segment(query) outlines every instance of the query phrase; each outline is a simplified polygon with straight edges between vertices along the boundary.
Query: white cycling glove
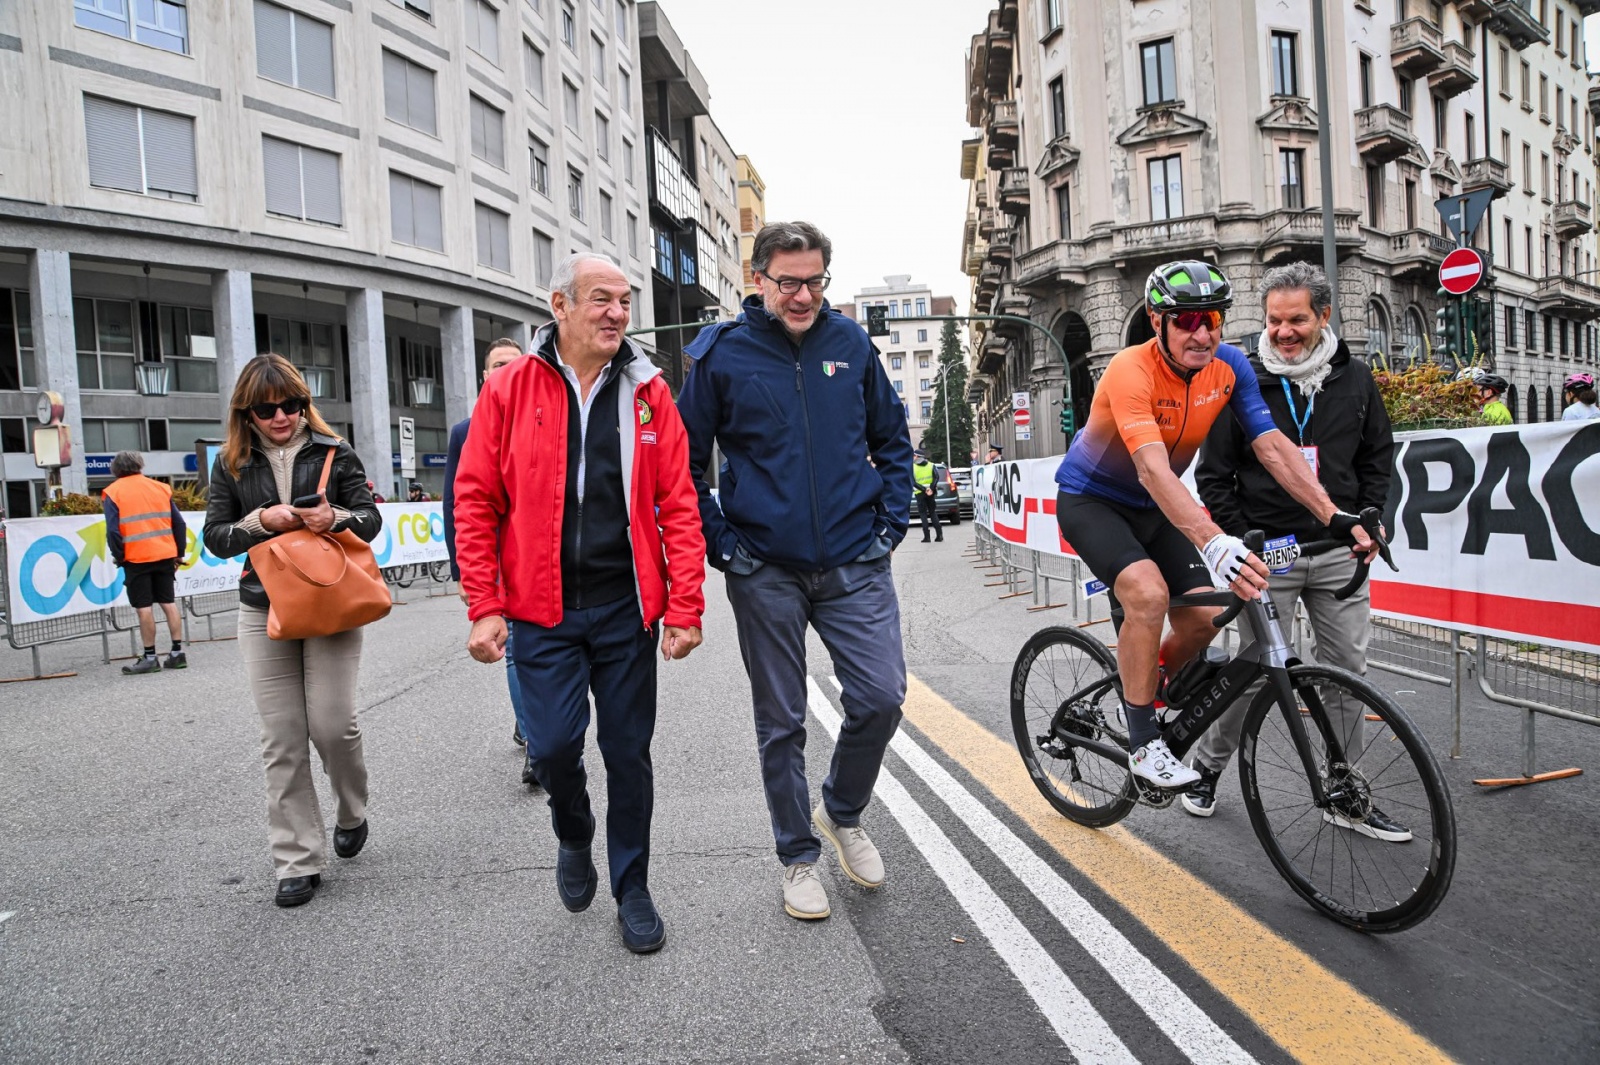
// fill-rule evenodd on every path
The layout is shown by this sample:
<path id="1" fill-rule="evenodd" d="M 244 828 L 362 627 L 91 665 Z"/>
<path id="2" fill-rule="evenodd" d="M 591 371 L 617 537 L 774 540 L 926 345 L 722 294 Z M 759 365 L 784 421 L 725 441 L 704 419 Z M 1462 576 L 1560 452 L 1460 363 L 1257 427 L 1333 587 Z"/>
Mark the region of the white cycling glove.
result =
<path id="1" fill-rule="evenodd" d="M 1228 589 L 1240 575 L 1247 562 L 1249 550 L 1240 538 L 1220 532 L 1206 544 L 1202 553 L 1215 585 L 1219 589 Z"/>

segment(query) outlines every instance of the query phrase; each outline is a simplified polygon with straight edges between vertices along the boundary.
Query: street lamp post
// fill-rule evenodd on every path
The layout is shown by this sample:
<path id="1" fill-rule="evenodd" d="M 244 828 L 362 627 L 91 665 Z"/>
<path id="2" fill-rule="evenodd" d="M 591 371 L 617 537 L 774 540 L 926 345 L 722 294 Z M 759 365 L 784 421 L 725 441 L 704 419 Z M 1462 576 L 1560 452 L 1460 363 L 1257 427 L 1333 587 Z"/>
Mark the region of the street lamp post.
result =
<path id="1" fill-rule="evenodd" d="M 940 380 L 940 386 L 943 393 L 943 410 L 945 423 L 946 451 L 945 455 L 947 467 L 953 465 L 951 449 L 950 419 L 949 412 L 949 388 L 948 373 L 956 364 L 952 362 L 945 365 L 936 376 L 936 380 Z"/>

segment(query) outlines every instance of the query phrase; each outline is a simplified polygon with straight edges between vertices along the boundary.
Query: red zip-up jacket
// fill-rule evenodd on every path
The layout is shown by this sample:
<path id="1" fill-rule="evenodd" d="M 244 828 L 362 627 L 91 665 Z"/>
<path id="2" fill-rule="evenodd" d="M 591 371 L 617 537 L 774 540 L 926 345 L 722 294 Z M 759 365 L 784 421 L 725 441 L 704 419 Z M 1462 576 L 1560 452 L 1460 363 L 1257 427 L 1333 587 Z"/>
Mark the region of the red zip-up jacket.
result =
<path id="1" fill-rule="evenodd" d="M 537 353 L 552 327 L 547 325 L 534 340 L 535 354 L 503 367 L 489 378 L 474 409 L 453 487 L 457 558 L 472 620 L 498 614 L 549 628 L 563 618 L 561 539 L 567 470 L 568 384 L 561 372 Z M 622 368 L 618 389 L 619 425 L 634 427 L 622 435 L 622 455 L 637 592 L 643 622 L 686 628 L 701 627 L 705 552 L 696 489 L 689 473 L 687 434 L 660 371 L 635 347 L 634 358 Z"/>

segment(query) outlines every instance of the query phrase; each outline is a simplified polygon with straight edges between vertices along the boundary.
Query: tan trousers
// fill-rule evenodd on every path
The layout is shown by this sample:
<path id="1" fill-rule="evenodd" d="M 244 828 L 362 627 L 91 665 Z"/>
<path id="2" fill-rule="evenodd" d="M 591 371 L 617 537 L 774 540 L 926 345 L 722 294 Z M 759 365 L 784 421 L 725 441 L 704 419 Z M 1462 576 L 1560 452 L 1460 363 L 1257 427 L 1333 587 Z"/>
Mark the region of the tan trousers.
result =
<path id="1" fill-rule="evenodd" d="M 310 745 L 315 746 L 336 798 L 338 827 L 357 827 L 367 816 L 368 781 L 355 702 L 363 629 L 306 640 L 271 640 L 266 633 L 267 611 L 243 605 L 239 609 L 238 638 L 251 691 L 260 717 L 268 801 L 269 840 L 278 879 L 319 873 L 325 864 L 326 828 L 312 776 Z"/>

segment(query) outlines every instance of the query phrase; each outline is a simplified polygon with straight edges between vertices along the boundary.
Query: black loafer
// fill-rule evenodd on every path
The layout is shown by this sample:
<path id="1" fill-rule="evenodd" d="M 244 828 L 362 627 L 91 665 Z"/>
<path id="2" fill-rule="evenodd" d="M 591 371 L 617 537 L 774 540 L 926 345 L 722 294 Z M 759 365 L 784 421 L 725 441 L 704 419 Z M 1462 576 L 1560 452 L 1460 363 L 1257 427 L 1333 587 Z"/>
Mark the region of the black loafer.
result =
<path id="1" fill-rule="evenodd" d="M 618 908 L 618 919 L 624 945 L 630 951 L 637 954 L 651 953 L 661 948 L 665 938 L 664 924 L 648 891 L 642 888 L 634 888 L 624 893 Z"/>
<path id="2" fill-rule="evenodd" d="M 321 882 L 320 874 L 311 874 L 306 876 L 287 877 L 278 881 L 274 898 L 275 904 L 280 907 L 295 907 L 310 901 L 314 896 Z"/>
<path id="3" fill-rule="evenodd" d="M 592 861 L 591 846 L 571 847 L 565 843 L 560 843 L 558 848 L 557 871 L 558 894 L 565 908 L 574 913 L 581 912 L 589 907 L 595 894 L 598 881 L 596 869 Z"/>
<path id="4" fill-rule="evenodd" d="M 521 782 L 531 789 L 537 790 L 540 786 L 534 771 L 533 766 L 531 761 L 525 760 L 521 775 Z"/>
<path id="5" fill-rule="evenodd" d="M 335 853 L 341 858 L 352 858 L 361 852 L 368 837 L 368 822 L 365 820 L 352 829 L 336 828 L 333 836 Z"/>

